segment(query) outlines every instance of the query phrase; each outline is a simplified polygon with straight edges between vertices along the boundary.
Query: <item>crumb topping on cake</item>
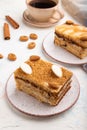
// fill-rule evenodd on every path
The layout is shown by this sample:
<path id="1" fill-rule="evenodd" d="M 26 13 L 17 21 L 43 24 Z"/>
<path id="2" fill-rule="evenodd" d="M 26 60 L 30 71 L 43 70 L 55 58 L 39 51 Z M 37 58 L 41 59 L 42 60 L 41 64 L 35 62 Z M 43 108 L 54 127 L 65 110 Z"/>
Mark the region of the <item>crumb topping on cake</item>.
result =
<path id="1" fill-rule="evenodd" d="M 42 60 L 40 59 L 36 61 L 31 61 L 29 60 L 25 62 L 32 68 L 32 73 L 30 75 L 23 72 L 21 68 L 18 68 L 14 73 L 16 78 L 17 75 L 17 77 L 23 79 L 21 78 L 27 79 L 25 80 L 36 85 L 36 86 L 40 86 L 38 87 L 45 89 L 43 90 L 58 92 L 58 90 L 62 84 L 62 87 L 66 82 L 66 81 L 70 79 L 72 75 L 72 72 L 69 71 L 64 68 L 61 68 L 62 72 L 62 77 L 58 77 L 53 73 L 52 68 L 51 70 L 53 64 Z M 54 88 L 54 85 L 56 84 L 57 89 Z M 52 87 L 49 87 L 49 85 L 50 83 Z"/>

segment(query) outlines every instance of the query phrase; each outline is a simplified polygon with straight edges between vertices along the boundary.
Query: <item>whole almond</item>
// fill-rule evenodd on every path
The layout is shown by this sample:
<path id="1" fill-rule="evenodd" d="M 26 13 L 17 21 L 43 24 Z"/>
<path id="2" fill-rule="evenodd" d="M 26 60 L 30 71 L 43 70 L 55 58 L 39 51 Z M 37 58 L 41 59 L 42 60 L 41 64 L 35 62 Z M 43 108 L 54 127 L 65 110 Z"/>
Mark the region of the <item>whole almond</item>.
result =
<path id="1" fill-rule="evenodd" d="M 31 49 L 35 48 L 36 44 L 35 42 L 30 42 L 27 47 L 29 48 L 27 49 Z"/>
<path id="2" fill-rule="evenodd" d="M 36 55 L 32 55 L 31 57 L 30 55 L 30 61 L 36 61 L 40 59 L 40 57 Z"/>
<path id="3" fill-rule="evenodd" d="M 33 33 L 31 33 L 29 37 L 30 37 L 30 39 L 36 40 L 38 38 L 37 34 Z"/>
<path id="4" fill-rule="evenodd" d="M 22 63 L 20 67 L 26 74 L 32 74 L 32 69 L 30 65 L 26 63 Z"/>
<path id="5" fill-rule="evenodd" d="M 66 24 L 73 25 L 75 23 L 73 21 L 69 20 L 68 21 L 67 19 Z"/>
<path id="6" fill-rule="evenodd" d="M 53 64 L 51 68 L 53 73 L 58 77 L 60 78 L 64 75 L 63 74 L 61 67 L 57 66 L 58 65 Z"/>
<path id="7" fill-rule="evenodd" d="M 19 40 L 23 42 L 28 41 L 28 36 L 20 36 Z"/>
<path id="8" fill-rule="evenodd" d="M 15 61 L 17 58 L 15 54 L 11 53 L 9 53 L 8 56 L 8 60 L 13 61 Z"/>

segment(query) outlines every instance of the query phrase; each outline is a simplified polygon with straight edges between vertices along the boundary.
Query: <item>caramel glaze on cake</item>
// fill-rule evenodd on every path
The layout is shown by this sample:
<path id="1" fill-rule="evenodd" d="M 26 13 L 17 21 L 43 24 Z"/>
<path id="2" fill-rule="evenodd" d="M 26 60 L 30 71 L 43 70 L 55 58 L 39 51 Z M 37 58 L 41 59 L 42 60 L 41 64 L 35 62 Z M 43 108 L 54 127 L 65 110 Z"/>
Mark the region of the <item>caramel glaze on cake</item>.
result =
<path id="1" fill-rule="evenodd" d="M 71 79 L 72 75 L 72 72 L 71 72 L 64 68 L 61 68 L 63 74 L 60 78 L 58 77 L 53 73 L 51 67 L 52 69 L 52 63 L 50 63 L 41 59 L 34 61 L 29 60 L 24 63 L 28 64 L 32 69 L 32 74 L 26 74 L 20 67 L 14 72 L 14 76 L 16 83 L 16 85 L 18 89 L 23 91 L 28 94 L 31 95 L 40 101 L 43 102 L 47 103 L 51 105 L 57 105 L 66 93 L 70 88 Z"/>

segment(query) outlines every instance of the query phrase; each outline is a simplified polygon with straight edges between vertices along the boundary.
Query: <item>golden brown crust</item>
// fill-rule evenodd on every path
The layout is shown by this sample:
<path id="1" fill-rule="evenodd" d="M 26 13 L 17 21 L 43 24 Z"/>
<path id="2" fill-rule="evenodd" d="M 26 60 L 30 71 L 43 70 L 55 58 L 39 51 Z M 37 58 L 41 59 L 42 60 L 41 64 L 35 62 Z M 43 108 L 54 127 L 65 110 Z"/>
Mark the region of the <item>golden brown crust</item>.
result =
<path id="1" fill-rule="evenodd" d="M 55 31 L 56 35 L 62 37 L 71 41 L 80 46 L 84 48 L 87 48 L 87 27 L 79 25 L 71 24 L 65 24 L 57 26 L 56 25 Z"/>
<path id="2" fill-rule="evenodd" d="M 51 68 L 52 64 L 48 62 L 44 61 L 40 59 L 41 60 L 34 61 L 36 62 L 28 60 L 26 63 L 30 65 L 32 69 L 32 74 L 30 75 L 24 73 L 21 69 L 22 68 L 18 68 L 14 73 L 15 77 L 16 77 L 20 78 L 25 79 L 30 82 L 34 84 L 40 88 L 42 88 L 47 91 L 50 92 L 58 93 L 57 92 L 59 91 L 60 87 L 64 85 L 72 76 L 72 72 L 69 71 L 63 68 L 62 67 L 63 74 L 64 75 L 60 78 L 56 76 L 55 75 L 52 71 Z M 57 84 L 58 88 L 59 89 L 53 89 L 51 88 L 47 85 L 48 83 L 53 84 Z"/>

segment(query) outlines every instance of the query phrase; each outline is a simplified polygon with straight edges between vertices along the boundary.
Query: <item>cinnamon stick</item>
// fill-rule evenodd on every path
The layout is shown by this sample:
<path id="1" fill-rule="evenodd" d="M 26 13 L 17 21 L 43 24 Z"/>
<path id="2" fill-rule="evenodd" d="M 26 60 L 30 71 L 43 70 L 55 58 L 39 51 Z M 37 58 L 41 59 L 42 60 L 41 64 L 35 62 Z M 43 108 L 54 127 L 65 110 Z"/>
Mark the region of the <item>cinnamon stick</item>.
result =
<path id="1" fill-rule="evenodd" d="M 4 58 L 3 57 L 3 56 L 0 52 L 0 59 Z"/>
<path id="2" fill-rule="evenodd" d="M 7 15 L 8 16 L 5 16 L 7 21 L 16 29 L 19 28 L 19 24 L 11 17 Z"/>
<path id="3" fill-rule="evenodd" d="M 4 23 L 4 38 L 5 40 L 9 40 L 10 38 L 10 34 L 9 25 L 6 23 Z"/>

